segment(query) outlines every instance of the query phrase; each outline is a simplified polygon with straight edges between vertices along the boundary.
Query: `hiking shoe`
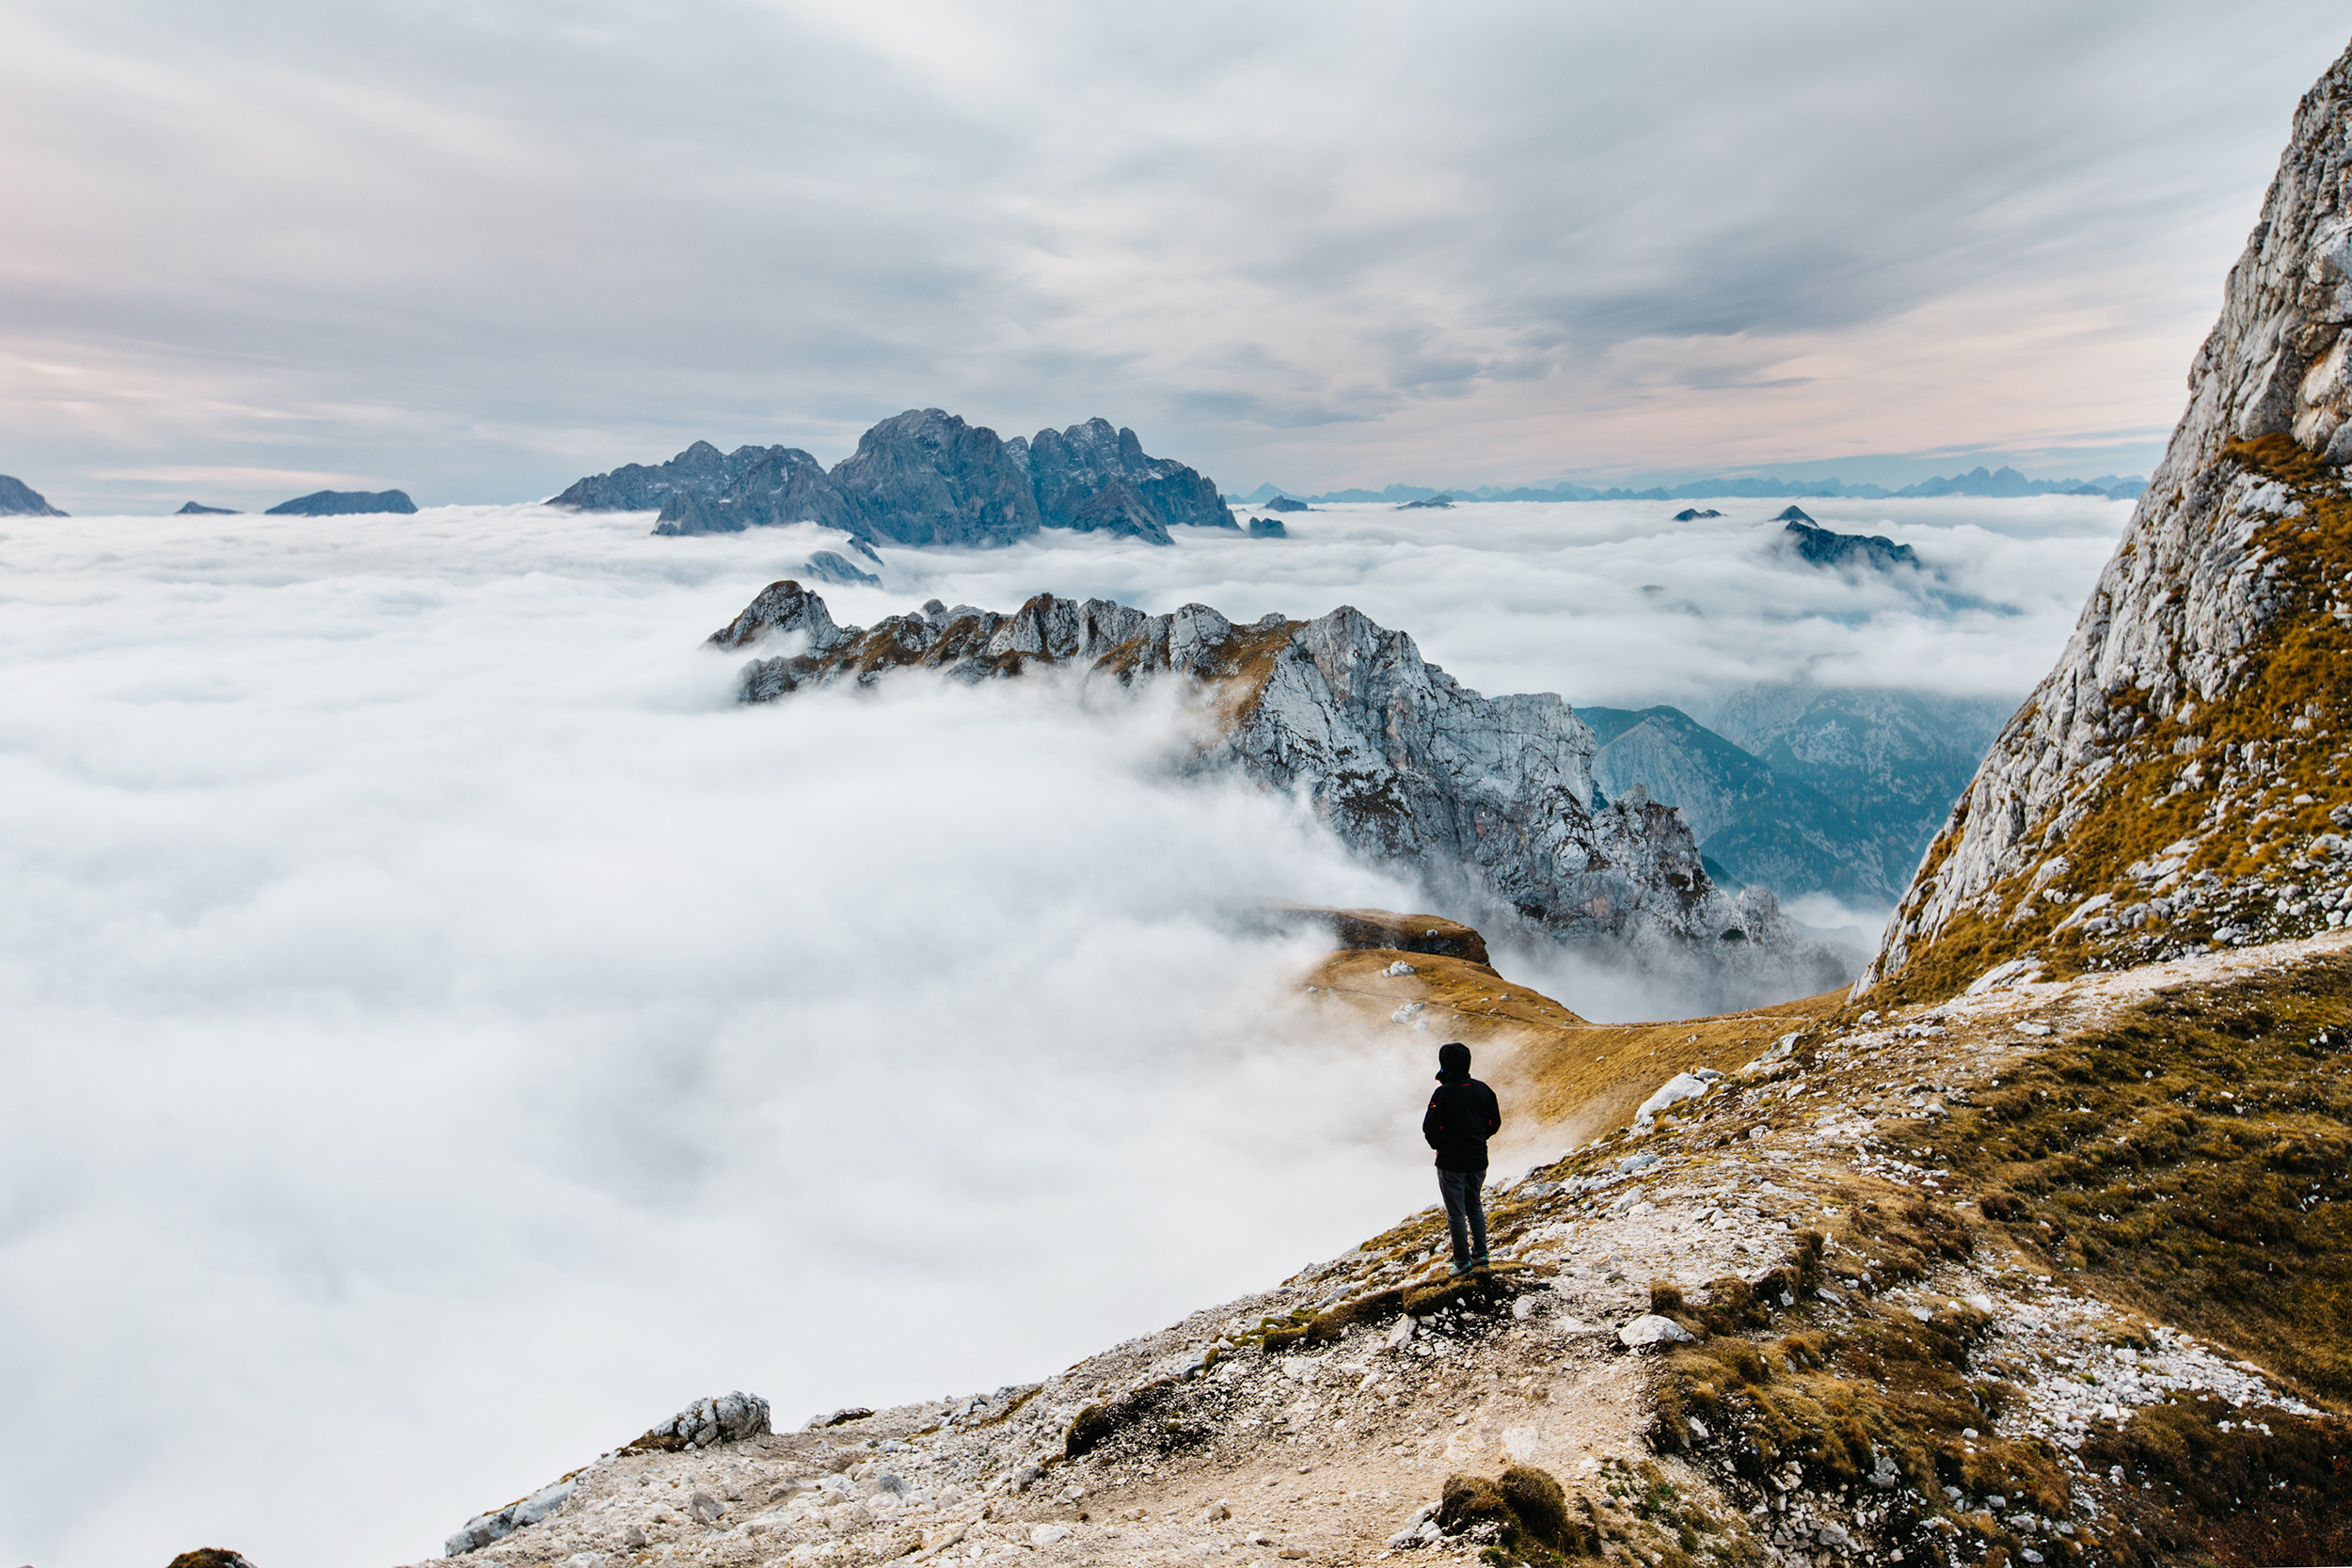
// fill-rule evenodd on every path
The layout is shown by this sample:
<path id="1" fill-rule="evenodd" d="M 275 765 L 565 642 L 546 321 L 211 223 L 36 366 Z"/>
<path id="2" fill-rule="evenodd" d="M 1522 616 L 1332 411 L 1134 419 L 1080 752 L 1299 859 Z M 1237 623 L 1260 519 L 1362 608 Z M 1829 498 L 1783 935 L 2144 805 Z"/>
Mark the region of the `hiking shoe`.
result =
<path id="1" fill-rule="evenodd" d="M 1458 1261 L 1453 1264 L 1449 1272 L 1449 1278 L 1463 1278 L 1468 1277 L 1474 1272 L 1471 1264 Z"/>
<path id="2" fill-rule="evenodd" d="M 1462 1272 L 1486 1271 L 1491 1269 L 1490 1259 L 1484 1253 L 1475 1256 L 1471 1260 L 1468 1268 Z"/>

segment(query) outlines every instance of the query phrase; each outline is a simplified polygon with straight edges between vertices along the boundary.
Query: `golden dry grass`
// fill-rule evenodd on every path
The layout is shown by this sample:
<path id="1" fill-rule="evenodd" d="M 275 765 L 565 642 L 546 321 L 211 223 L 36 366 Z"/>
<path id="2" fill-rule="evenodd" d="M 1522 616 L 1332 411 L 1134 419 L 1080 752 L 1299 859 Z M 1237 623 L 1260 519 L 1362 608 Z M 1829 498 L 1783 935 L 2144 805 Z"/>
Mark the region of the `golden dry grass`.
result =
<path id="1" fill-rule="evenodd" d="M 1614 1024 L 1595 1024 L 1539 992 L 1505 980 L 1486 964 L 1384 948 L 1332 953 L 1301 981 L 1347 1016 L 1351 1026 L 1391 1033 L 1404 1027 L 1391 1021 L 1397 1007 L 1422 1002 L 1430 1050 L 1450 1039 L 1471 1046 L 1479 1074 L 1493 1085 L 1503 1109 L 1506 1150 L 1538 1135 L 1545 1146 L 1581 1141 L 1628 1121 L 1642 1101 L 1675 1073 L 1701 1066 L 1728 1072 L 1751 1060 L 1783 1036 L 1836 1011 L 1846 999 L 1843 989 L 1765 1008 L 1697 1019 Z M 1412 974 L 1391 976 L 1382 972 L 1400 959 L 1415 967 Z"/>

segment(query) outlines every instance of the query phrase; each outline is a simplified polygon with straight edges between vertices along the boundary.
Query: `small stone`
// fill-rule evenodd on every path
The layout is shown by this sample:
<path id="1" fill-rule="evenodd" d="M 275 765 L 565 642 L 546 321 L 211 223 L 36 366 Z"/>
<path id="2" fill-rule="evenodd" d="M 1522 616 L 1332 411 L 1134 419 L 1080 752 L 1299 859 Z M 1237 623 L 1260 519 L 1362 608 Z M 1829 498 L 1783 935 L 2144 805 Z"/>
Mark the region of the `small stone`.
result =
<path id="1" fill-rule="evenodd" d="M 1629 1349 L 1640 1349 L 1669 1343 L 1689 1342 L 1696 1338 L 1693 1335 L 1671 1319 L 1658 1314 L 1643 1314 L 1621 1327 L 1618 1333 L 1619 1341 Z"/>
<path id="2" fill-rule="evenodd" d="M 1070 1527 L 1055 1524 L 1034 1526 L 1028 1534 L 1032 1546 L 1042 1547 L 1052 1545 L 1067 1538 L 1073 1533 Z"/>
<path id="3" fill-rule="evenodd" d="M 689 1512 L 696 1522 L 706 1525 L 715 1525 L 724 1511 L 722 1503 L 706 1494 L 698 1492 L 691 1496 L 689 1506 Z"/>
<path id="4" fill-rule="evenodd" d="M 1398 977 L 1414 974 L 1417 971 L 1413 965 L 1402 959 L 1394 961 L 1382 972 L 1385 976 Z"/>
<path id="5" fill-rule="evenodd" d="M 1218 1501 L 1206 1508 L 1197 1516 L 1196 1523 L 1205 1525 L 1227 1520 L 1232 1517 L 1230 1505 L 1223 1501 Z"/>
<path id="6" fill-rule="evenodd" d="M 620 1539 L 625 1545 L 632 1547 L 643 1547 L 648 1544 L 649 1539 L 644 1529 L 639 1526 L 632 1524 L 622 1528 Z"/>

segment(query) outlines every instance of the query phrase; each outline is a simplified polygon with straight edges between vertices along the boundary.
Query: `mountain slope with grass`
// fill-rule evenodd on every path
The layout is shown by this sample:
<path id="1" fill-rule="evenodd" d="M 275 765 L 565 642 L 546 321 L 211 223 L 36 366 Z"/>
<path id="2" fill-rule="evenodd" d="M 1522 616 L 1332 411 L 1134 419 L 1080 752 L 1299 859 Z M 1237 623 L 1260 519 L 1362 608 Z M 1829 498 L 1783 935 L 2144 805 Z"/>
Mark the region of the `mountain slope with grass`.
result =
<path id="1" fill-rule="evenodd" d="M 1340 1030 L 1473 1039 L 1528 1149 L 1581 1136 L 1597 1100 L 1620 1107 L 1576 1148 L 1500 1167 L 1486 1198 L 1497 1267 L 1464 1280 L 1446 1277 L 1443 1215 L 1427 1209 L 1268 1290 L 1207 1308 L 1041 1381 L 882 1411 L 827 1411 L 780 1433 L 755 1398 L 707 1400 L 530 1496 L 467 1518 L 448 1546 L 459 1564 L 872 1564 L 898 1560 L 1279 1564 L 1608 1562 L 1633 1568 L 1805 1562 L 2221 1564 L 2344 1560 L 2352 1546 L 2344 1323 L 2346 1153 L 2352 1132 L 2352 933 L 1879 1011 L 1825 998 L 1733 1019 L 1599 1026 L 1466 958 L 1390 949 L 1344 949 L 1300 977 L 1300 993 Z M 1698 1092 L 1637 1120 L 1629 1110 L 1685 1078 Z"/>
<path id="2" fill-rule="evenodd" d="M 2190 370 L 2190 405 L 2058 663 L 1994 743 L 1900 903 L 1866 984 L 1878 995 L 1925 998 L 2030 973 L 2061 974 L 2332 928 L 2352 900 L 2352 793 L 2341 776 L 2352 692 L 2352 504 L 2343 471 L 2352 448 L 2352 55 L 2306 94 L 2261 219 L 2228 281 L 2222 316 Z"/>

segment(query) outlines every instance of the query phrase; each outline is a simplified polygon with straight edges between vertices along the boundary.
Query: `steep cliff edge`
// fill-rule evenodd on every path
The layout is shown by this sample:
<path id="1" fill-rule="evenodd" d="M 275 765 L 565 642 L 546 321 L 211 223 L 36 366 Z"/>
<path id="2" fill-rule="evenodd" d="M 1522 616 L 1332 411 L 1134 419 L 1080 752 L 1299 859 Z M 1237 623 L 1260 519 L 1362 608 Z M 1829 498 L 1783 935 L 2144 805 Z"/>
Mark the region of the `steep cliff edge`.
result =
<path id="1" fill-rule="evenodd" d="M 1930 997 L 2036 974 L 2120 966 L 2204 947 L 2289 938 L 2343 924 L 2352 893 L 2352 792 L 2340 778 L 2352 704 L 2352 500 L 2342 471 L 2352 451 L 2352 52 L 2305 96 L 2261 220 L 2228 281 L 2223 312 L 2190 370 L 2190 405 L 2058 663 L 1996 740 L 1899 903 L 1863 989 L 1877 994 Z"/>
<path id="2" fill-rule="evenodd" d="M 1070 669 L 1093 688 L 1173 678 L 1192 683 L 1211 710 L 1213 733 L 1193 766 L 1233 768 L 1269 788 L 1302 796 L 1347 846 L 1373 860 L 1409 867 L 1438 901 L 1476 923 L 1527 921 L 1549 936 L 1672 976 L 1717 1007 L 1813 993 L 1851 976 L 1853 956 L 1803 939 L 1766 889 L 1731 895 L 1712 885 L 1681 815 L 1635 792 L 1603 802 L 1592 784 L 1593 732 L 1553 693 L 1485 697 L 1422 658 L 1412 640 L 1343 607 L 1311 622 L 1270 615 L 1243 627 L 1200 604 L 1157 616 L 1109 601 L 1035 596 L 1011 615 L 934 603 L 864 629 L 836 626 L 821 598 L 789 580 L 771 585 L 709 641 L 729 650 L 774 640 L 786 650 L 744 667 L 741 694 L 754 704 L 839 682 L 870 683 L 896 670 L 927 669 L 964 681 L 1016 676 L 1030 669 Z"/>

